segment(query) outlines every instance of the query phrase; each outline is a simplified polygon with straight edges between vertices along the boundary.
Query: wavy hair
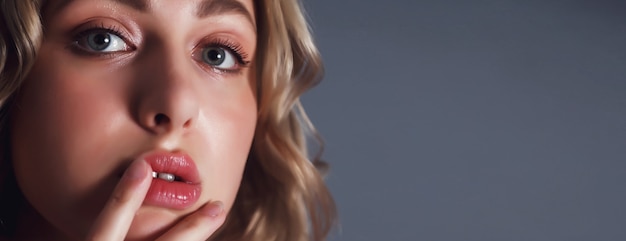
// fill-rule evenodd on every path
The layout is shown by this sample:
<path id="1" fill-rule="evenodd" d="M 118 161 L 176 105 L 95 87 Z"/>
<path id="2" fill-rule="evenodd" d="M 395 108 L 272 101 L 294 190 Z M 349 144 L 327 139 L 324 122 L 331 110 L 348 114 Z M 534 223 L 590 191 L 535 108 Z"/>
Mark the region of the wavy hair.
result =
<path id="1" fill-rule="evenodd" d="M 39 15 L 40 1 L 0 0 L 0 117 L 0 197 L 0 237 L 5 234 L 11 235 L 15 228 L 15 221 L 18 209 L 25 201 L 17 186 L 14 175 L 8 146 L 6 125 L 7 117 L 11 104 L 11 98 L 18 89 L 36 60 L 36 54 L 42 40 L 42 26 Z"/>
<path id="2" fill-rule="evenodd" d="M 326 164 L 320 160 L 320 152 L 311 159 L 307 150 L 307 137 L 312 136 L 322 144 L 314 127 L 305 113 L 299 99 L 303 93 L 317 84 L 322 79 L 323 67 L 319 53 L 315 45 L 300 2 L 296 0 L 254 0 L 258 29 L 256 54 L 258 87 L 258 120 L 253 142 L 245 168 L 240 188 L 233 207 L 223 226 L 209 240 L 258 240 L 291 241 L 324 240 L 336 222 L 336 210 L 334 202 L 320 173 L 325 172 Z M 13 94 L 17 91 L 34 63 L 43 36 L 40 15 L 43 0 L 0 0 L 0 128 L 4 127 Z M 15 183 L 9 153 L 5 145 L 0 162 L 0 193 L 4 198 L 8 192 L 18 192 L 15 196 L 20 196 Z M 14 226 L 15 213 L 7 210 L 16 208 L 6 206 L 15 204 L 19 201 L 2 198 L 0 205 L 1 224 L 9 234 Z M 6 134 L 2 134 L 2 140 L 6 142 Z"/>

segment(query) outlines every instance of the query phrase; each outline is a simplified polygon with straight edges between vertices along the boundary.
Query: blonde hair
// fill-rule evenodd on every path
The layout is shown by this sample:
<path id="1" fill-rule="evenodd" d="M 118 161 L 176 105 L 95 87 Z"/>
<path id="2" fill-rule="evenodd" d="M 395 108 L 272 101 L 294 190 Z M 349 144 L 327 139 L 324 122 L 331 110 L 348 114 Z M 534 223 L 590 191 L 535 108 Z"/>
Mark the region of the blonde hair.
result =
<path id="1" fill-rule="evenodd" d="M 307 136 L 317 137 L 316 131 L 302 108 L 299 98 L 304 92 L 314 86 L 321 80 L 323 71 L 321 60 L 299 1 L 293 0 L 254 1 L 258 28 L 257 53 L 256 57 L 258 86 L 258 121 L 254 139 L 236 201 L 224 225 L 212 236 L 211 240 L 264 240 L 287 241 L 324 240 L 335 224 L 336 212 L 333 200 L 318 169 L 325 169 L 325 165 L 319 158 L 319 154 L 311 160 L 307 152 Z M 42 25 L 40 20 L 41 0 L 0 0 L 2 15 L 0 19 L 0 82 L 0 118 L 5 119 L 11 96 L 15 93 L 33 65 L 42 37 Z M 4 159 L 0 177 L 13 176 L 8 169 L 10 164 Z"/>

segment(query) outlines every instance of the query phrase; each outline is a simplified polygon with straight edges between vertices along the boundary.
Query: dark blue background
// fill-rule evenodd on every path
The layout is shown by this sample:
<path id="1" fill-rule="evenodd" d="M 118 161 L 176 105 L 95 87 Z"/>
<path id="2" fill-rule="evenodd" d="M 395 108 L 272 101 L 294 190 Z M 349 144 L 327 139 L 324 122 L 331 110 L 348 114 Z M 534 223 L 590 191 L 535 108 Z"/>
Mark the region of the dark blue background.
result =
<path id="1" fill-rule="evenodd" d="M 304 96 L 304 104 L 327 143 L 324 157 L 332 164 L 332 170 L 327 180 L 339 206 L 341 223 L 332 240 L 363 241 L 414 240 L 490 240 L 525 241 L 626 240 L 626 1 L 593 0 L 475 1 L 452 0 L 406 1 L 304 0 L 316 38 L 324 58 L 327 72 L 323 83 Z"/>

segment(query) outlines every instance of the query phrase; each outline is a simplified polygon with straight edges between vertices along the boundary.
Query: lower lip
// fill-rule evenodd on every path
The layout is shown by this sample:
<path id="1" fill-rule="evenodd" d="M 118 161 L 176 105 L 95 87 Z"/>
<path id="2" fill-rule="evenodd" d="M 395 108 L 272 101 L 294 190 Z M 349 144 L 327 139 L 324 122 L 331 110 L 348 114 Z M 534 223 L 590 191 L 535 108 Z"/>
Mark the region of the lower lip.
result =
<path id="1" fill-rule="evenodd" d="M 199 184 L 192 184 L 181 182 L 169 182 L 155 177 L 152 181 L 150 188 L 144 200 L 144 204 L 180 210 L 188 208 L 198 201 L 199 196 L 201 190 Z"/>
<path id="2" fill-rule="evenodd" d="M 197 202 L 201 193 L 201 186 L 197 168 L 191 157 L 183 153 L 172 153 L 159 151 L 143 154 L 143 159 L 147 161 L 151 166 L 153 171 L 163 173 L 169 173 L 179 176 L 188 181 L 184 182 L 177 181 L 171 182 L 158 178 L 153 178 L 149 189 L 144 200 L 144 204 L 147 205 L 180 210 L 189 208 Z"/>

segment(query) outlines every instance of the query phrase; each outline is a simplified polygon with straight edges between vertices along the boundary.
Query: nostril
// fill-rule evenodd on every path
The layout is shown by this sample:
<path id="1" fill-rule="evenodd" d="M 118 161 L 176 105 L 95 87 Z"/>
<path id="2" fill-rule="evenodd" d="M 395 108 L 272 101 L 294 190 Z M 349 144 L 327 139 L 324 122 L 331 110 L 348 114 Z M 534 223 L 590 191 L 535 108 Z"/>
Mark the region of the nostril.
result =
<path id="1" fill-rule="evenodd" d="M 187 120 L 183 125 L 183 128 L 189 128 L 191 124 L 192 121 L 191 120 Z"/>
<path id="2" fill-rule="evenodd" d="M 162 114 L 157 114 L 154 118 L 155 124 L 158 126 L 163 124 L 167 124 L 169 122 L 169 118 L 166 115 Z"/>

